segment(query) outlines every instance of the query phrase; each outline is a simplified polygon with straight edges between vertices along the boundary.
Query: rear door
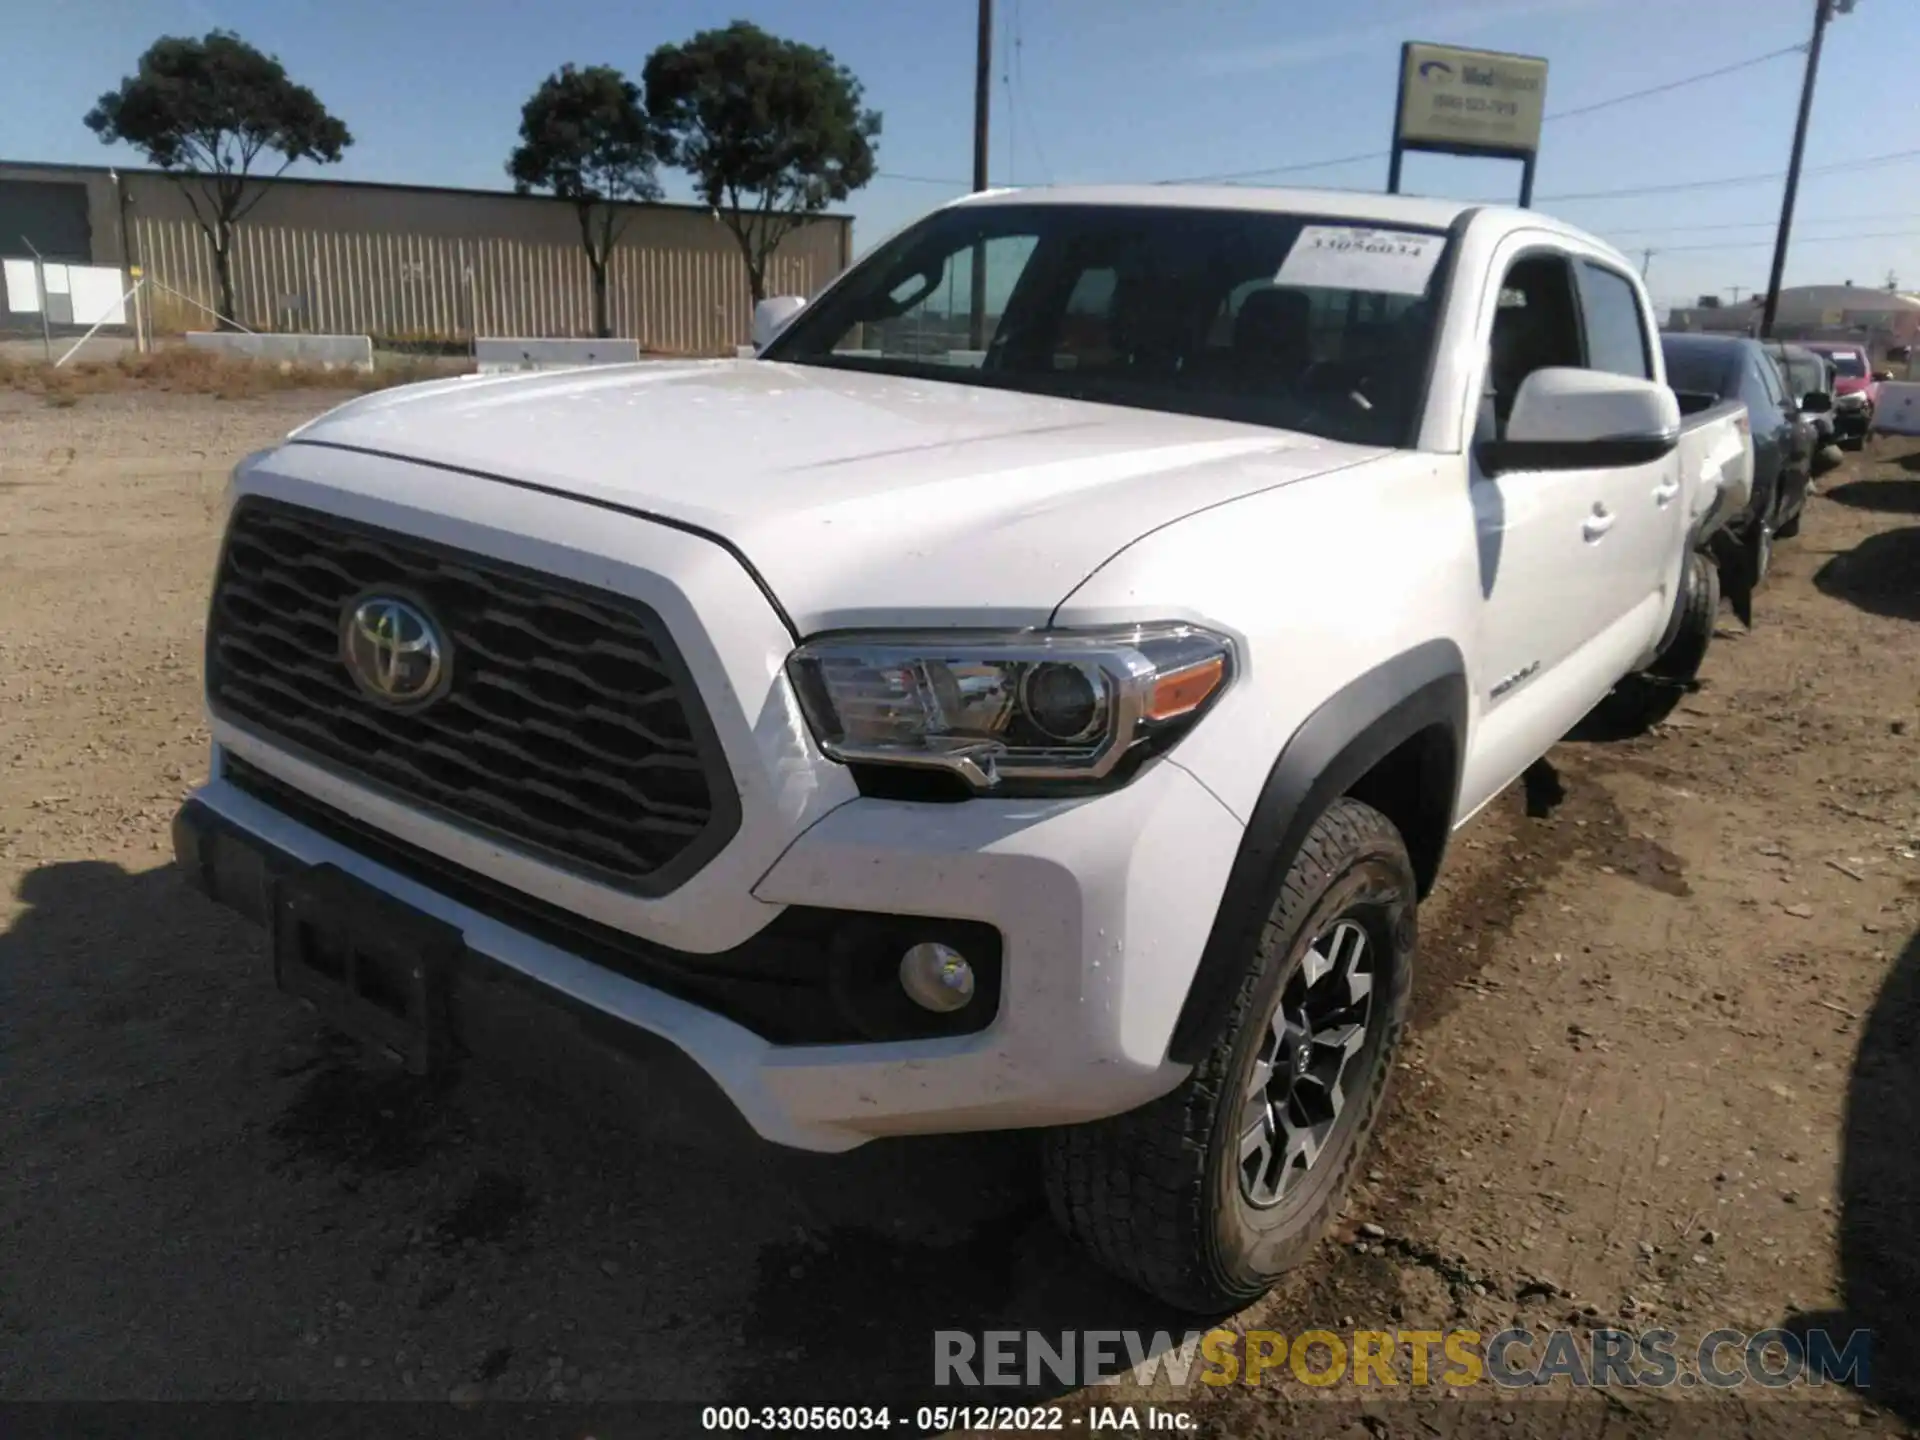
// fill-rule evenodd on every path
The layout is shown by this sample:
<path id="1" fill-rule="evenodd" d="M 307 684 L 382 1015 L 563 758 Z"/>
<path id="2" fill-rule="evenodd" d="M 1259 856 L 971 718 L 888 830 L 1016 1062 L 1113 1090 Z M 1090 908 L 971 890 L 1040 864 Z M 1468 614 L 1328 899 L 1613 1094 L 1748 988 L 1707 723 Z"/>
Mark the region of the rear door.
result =
<path id="1" fill-rule="evenodd" d="M 1676 450 L 1646 465 L 1622 466 L 1598 473 L 1594 489 L 1611 527 L 1599 540 L 1588 539 L 1600 568 L 1606 614 L 1631 629 L 1637 615 L 1650 640 L 1657 640 L 1666 620 L 1679 577 L 1685 527 L 1685 506 L 1681 502 L 1680 456 Z M 1655 379 L 1653 322 L 1641 302 L 1639 286 L 1604 260 L 1582 257 L 1576 261 L 1588 368 L 1648 380 Z"/>

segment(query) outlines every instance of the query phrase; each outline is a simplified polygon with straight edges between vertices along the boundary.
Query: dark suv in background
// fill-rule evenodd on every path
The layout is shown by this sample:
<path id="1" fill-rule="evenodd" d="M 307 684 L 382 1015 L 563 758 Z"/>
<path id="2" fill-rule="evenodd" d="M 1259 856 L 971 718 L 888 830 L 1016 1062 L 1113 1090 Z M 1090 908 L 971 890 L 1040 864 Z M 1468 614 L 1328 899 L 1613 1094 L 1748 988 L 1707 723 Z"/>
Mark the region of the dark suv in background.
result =
<path id="1" fill-rule="evenodd" d="M 1747 511 L 1733 525 L 1742 532 L 1751 567 L 1751 582 L 1757 586 L 1769 568 L 1773 540 L 1796 535 L 1811 482 L 1811 462 L 1816 440 L 1815 424 L 1802 413 L 1802 397 L 1790 396 L 1786 377 L 1762 343 L 1747 337 L 1693 334 L 1663 334 L 1661 340 L 1668 382 L 1676 392 L 1744 403 L 1748 412 L 1755 455 L 1753 494 Z"/>
<path id="2" fill-rule="evenodd" d="M 1835 407 L 1835 374 L 1832 363 L 1817 352 L 1800 345 L 1767 340 L 1763 345 L 1783 377 L 1789 401 L 1797 403 L 1804 418 L 1812 425 L 1814 432 L 1809 474 L 1815 479 L 1837 467 L 1844 460 L 1839 447 L 1838 413 Z"/>

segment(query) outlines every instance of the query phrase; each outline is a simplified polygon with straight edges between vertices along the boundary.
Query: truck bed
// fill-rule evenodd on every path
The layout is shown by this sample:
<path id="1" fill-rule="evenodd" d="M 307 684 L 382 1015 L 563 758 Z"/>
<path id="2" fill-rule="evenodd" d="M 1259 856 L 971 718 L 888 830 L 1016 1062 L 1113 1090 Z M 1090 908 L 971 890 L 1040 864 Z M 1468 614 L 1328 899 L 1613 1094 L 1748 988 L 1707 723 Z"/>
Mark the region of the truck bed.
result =
<path id="1" fill-rule="evenodd" d="M 1754 457 L 1746 406 L 1742 402 L 1696 392 L 1677 392 L 1683 417 L 1679 448 L 1681 471 L 1689 496 L 1689 526 L 1697 547 L 1746 509 L 1753 493 Z"/>

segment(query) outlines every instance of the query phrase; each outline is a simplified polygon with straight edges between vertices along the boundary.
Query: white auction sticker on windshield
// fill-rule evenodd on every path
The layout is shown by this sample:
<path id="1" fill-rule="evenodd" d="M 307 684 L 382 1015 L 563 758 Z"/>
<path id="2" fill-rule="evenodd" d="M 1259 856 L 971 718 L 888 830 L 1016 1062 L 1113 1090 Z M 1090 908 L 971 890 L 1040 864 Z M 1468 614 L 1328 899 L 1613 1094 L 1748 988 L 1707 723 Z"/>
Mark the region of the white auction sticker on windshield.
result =
<path id="1" fill-rule="evenodd" d="M 1423 295 L 1439 256 L 1445 238 L 1437 234 L 1348 226 L 1305 225 L 1274 278 L 1277 284 L 1395 294 Z"/>

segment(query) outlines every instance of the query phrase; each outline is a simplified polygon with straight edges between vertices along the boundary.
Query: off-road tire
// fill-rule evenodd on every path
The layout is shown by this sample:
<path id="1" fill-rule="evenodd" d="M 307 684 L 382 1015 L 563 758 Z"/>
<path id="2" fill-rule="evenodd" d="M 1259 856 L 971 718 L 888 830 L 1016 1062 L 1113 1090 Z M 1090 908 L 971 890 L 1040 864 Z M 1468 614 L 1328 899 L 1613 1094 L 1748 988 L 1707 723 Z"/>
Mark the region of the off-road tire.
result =
<path id="1" fill-rule="evenodd" d="M 1157 1298 L 1194 1314 L 1220 1314 L 1262 1295 L 1282 1273 L 1307 1256 L 1340 1209 L 1381 1104 L 1407 1013 L 1416 939 L 1417 884 L 1404 842 L 1394 823 L 1369 805 L 1341 797 L 1316 820 L 1292 865 L 1277 885 L 1221 1034 L 1187 1079 L 1166 1096 L 1114 1118 L 1046 1132 L 1042 1144 L 1045 1183 L 1054 1218 L 1099 1264 Z M 1244 1197 L 1240 1180 L 1238 1144 L 1248 1083 L 1283 986 L 1316 938 L 1343 916 L 1363 925 L 1377 968 L 1364 1050 L 1355 1055 L 1340 1120 L 1295 1192 L 1263 1211 Z"/>

